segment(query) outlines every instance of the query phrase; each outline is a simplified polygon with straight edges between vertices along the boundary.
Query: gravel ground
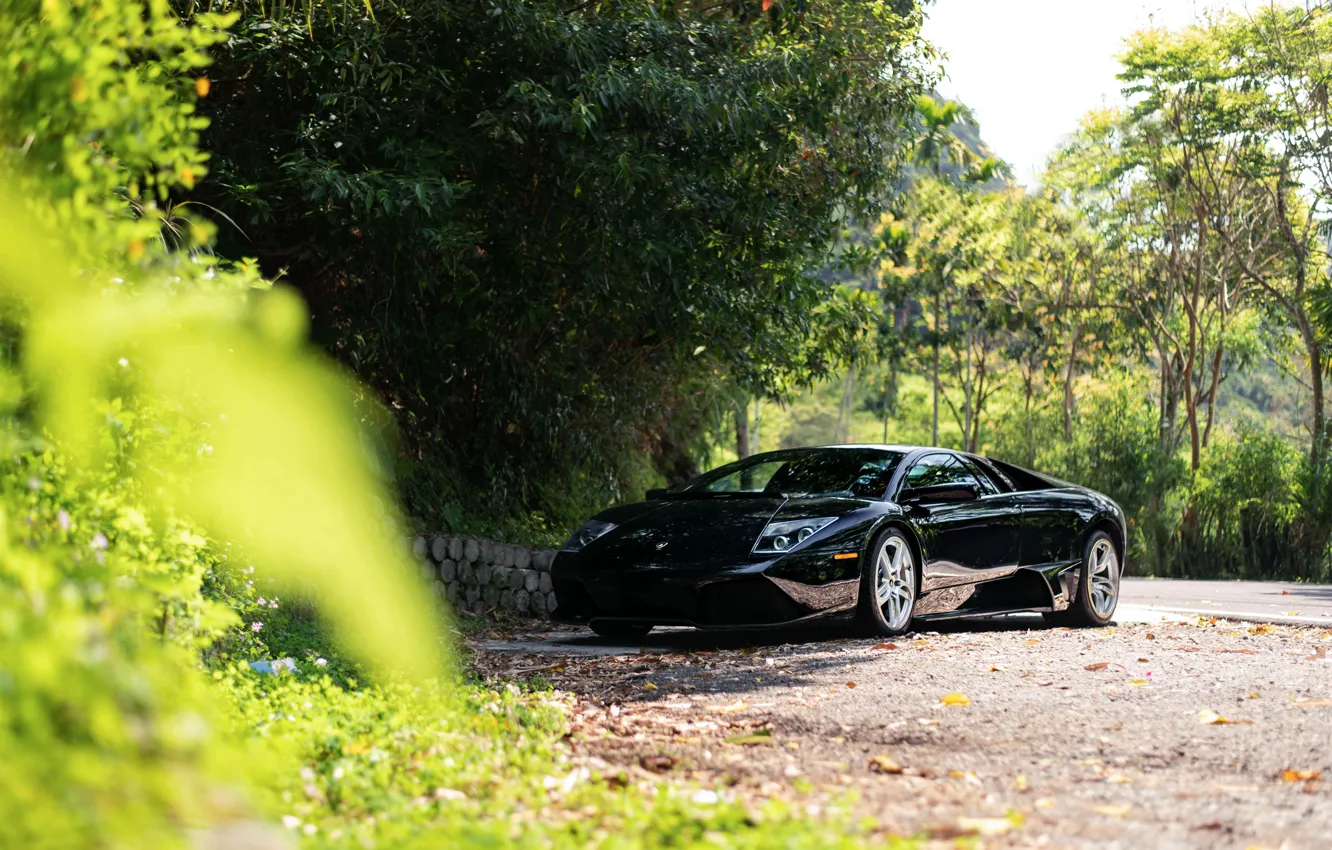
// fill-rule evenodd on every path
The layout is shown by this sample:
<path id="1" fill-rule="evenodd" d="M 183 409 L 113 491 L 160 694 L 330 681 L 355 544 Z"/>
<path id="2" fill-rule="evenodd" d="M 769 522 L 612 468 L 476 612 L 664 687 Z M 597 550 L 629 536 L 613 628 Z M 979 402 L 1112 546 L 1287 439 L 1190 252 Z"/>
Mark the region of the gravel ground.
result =
<path id="1" fill-rule="evenodd" d="M 1094 630 L 1048 629 L 1029 619 L 952 626 L 883 643 L 834 632 L 708 634 L 680 631 L 653 637 L 651 650 L 609 648 L 591 638 L 535 648 L 542 635 L 513 630 L 497 641 L 473 640 L 478 671 L 499 680 L 539 677 L 574 695 L 569 742 L 574 758 L 605 774 L 621 772 L 628 781 L 695 782 L 746 798 L 779 798 L 812 810 L 849 799 L 860 813 L 876 818 L 885 834 L 922 835 L 944 842 L 969 834 L 985 847 L 1250 847 L 1327 848 L 1332 842 L 1332 632 L 1319 629 L 1244 624 L 1200 618 L 1183 622 L 1134 623 Z"/>

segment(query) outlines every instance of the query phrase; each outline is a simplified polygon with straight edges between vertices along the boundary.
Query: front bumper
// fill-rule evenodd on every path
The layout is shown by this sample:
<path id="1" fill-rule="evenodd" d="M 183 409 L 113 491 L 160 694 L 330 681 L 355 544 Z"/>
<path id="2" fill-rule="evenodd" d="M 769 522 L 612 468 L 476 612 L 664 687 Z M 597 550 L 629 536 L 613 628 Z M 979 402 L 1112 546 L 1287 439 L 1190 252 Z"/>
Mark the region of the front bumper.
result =
<path id="1" fill-rule="evenodd" d="M 626 575 L 572 575 L 554 570 L 552 576 L 557 605 L 556 619 L 581 624 L 595 619 L 611 619 L 658 625 L 674 624 L 708 628 L 780 625 L 848 612 L 856 607 L 859 579 L 846 579 L 813 585 L 754 572 L 702 577 L 685 573 L 634 573 Z"/>

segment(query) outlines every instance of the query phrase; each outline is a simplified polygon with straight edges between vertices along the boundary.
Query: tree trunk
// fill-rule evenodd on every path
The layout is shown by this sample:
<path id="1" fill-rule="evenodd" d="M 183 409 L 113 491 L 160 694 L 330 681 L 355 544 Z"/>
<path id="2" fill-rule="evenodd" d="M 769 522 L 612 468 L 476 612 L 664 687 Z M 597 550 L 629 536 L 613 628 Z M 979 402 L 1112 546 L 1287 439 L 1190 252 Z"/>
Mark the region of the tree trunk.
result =
<path id="1" fill-rule="evenodd" d="M 965 302 L 966 339 L 965 337 L 966 353 L 964 384 L 964 420 L 963 437 L 964 451 L 975 451 L 970 446 L 973 414 L 972 407 L 972 322 L 970 301 Z"/>
<path id="2" fill-rule="evenodd" d="M 751 448 L 754 453 L 761 452 L 761 437 L 760 433 L 761 423 L 761 398 L 756 397 L 755 401 L 754 414 L 752 433 Z"/>
<path id="3" fill-rule="evenodd" d="M 1322 371 L 1321 345 L 1313 328 L 1306 315 L 1301 315 L 1297 317 L 1302 339 L 1305 345 L 1310 374 L 1311 400 L 1311 416 L 1312 438 L 1310 452 L 1311 465 L 1317 466 L 1322 460 L 1325 423 L 1324 408 L 1324 389 Z"/>
<path id="4" fill-rule="evenodd" d="M 738 402 L 734 405 L 735 417 L 736 441 L 736 449 L 738 458 L 742 459 L 747 457 L 751 454 L 747 403 Z"/>
<path id="5" fill-rule="evenodd" d="M 934 329 L 932 379 L 933 411 L 931 445 L 935 446 L 939 445 L 939 367 L 940 359 L 939 338 L 941 330 L 939 325 L 940 317 L 940 293 L 936 290 L 934 306 Z"/>
<path id="6" fill-rule="evenodd" d="M 1031 408 L 1034 391 L 1034 369 L 1023 369 L 1024 398 L 1024 415 L 1026 451 L 1026 465 L 1030 467 L 1035 464 L 1035 449 Z"/>
<path id="7" fill-rule="evenodd" d="M 1066 443 L 1072 443 L 1072 422 L 1074 410 L 1074 397 L 1073 386 L 1077 353 L 1084 325 L 1079 323 L 1075 328 L 1070 344 L 1069 358 L 1066 368 L 1064 384 L 1064 429 Z"/>

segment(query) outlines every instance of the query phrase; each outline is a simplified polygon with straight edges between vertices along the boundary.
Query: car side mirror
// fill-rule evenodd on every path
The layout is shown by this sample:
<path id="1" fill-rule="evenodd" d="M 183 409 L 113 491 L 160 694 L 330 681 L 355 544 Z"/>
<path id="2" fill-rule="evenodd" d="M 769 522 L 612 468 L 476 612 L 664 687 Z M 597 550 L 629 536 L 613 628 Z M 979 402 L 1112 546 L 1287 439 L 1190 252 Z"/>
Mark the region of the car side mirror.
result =
<path id="1" fill-rule="evenodd" d="M 645 499 L 649 501 L 659 499 L 664 497 L 668 491 L 666 488 L 654 488 L 646 490 Z"/>
<path id="2" fill-rule="evenodd" d="M 969 501 L 979 498 L 979 492 L 973 485 L 948 483 L 915 488 L 904 488 L 899 494 L 897 500 L 900 504 L 942 503 Z"/>

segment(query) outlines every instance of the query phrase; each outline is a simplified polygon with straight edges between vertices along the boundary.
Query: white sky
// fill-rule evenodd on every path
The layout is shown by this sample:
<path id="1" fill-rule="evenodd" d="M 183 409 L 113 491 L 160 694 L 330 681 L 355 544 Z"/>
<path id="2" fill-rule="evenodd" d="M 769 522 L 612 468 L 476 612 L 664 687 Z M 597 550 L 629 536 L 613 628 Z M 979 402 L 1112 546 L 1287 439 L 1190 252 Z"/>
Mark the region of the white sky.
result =
<path id="1" fill-rule="evenodd" d="M 926 7 L 925 37 L 945 54 L 944 69 L 947 76 L 938 86 L 941 95 L 964 102 L 976 113 L 982 136 L 998 156 L 1012 163 L 1019 183 L 1029 183 L 1062 138 L 1075 130 L 1082 115 L 1102 105 L 1121 103 L 1115 58 L 1126 36 L 1151 25 L 1175 28 L 1188 25 L 1206 10 L 1228 10 L 1242 13 L 1265 4 L 1265 0 L 936 0 Z"/>

